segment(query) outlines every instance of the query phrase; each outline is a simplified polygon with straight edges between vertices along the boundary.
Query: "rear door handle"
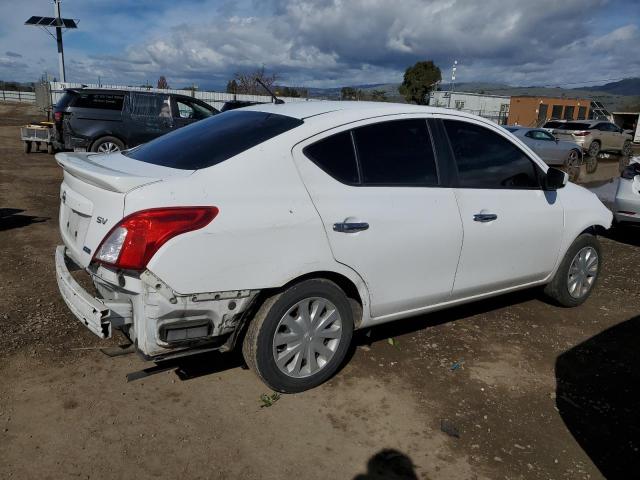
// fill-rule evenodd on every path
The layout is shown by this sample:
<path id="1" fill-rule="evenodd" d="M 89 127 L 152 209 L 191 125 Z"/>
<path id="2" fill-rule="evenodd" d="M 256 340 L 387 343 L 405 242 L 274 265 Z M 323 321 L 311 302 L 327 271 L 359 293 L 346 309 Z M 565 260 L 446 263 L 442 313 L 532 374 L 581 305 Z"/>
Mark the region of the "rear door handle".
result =
<path id="1" fill-rule="evenodd" d="M 333 230 L 337 232 L 344 233 L 353 233 L 366 230 L 369 228 L 369 224 L 365 222 L 343 222 L 341 223 L 335 223 L 333 226 Z"/>
<path id="2" fill-rule="evenodd" d="M 484 222 L 482 223 L 490 222 L 495 220 L 499 217 L 495 214 L 485 213 L 477 213 L 479 214 L 474 214 L 474 221 L 479 222 Z"/>

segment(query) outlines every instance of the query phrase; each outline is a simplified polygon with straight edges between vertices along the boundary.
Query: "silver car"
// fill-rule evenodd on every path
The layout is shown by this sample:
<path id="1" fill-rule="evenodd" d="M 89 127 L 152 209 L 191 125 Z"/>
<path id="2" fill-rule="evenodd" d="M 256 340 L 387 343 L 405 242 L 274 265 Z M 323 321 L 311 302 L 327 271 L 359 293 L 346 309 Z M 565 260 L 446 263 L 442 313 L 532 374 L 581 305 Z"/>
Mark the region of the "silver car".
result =
<path id="1" fill-rule="evenodd" d="M 530 128 L 515 126 L 505 126 L 506 129 L 521 140 L 535 152 L 543 160 L 549 165 L 561 165 L 567 167 L 579 167 L 582 163 L 582 149 L 577 143 L 573 142 L 556 139 L 553 135 L 544 129 L 540 128 Z"/>

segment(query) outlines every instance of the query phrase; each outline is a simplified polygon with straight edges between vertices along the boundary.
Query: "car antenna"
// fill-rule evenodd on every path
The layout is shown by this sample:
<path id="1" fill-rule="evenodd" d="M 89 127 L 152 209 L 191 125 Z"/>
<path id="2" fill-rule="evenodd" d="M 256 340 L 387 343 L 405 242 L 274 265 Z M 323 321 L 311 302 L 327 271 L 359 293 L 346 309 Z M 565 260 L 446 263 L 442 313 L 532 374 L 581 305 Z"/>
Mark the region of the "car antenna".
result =
<path id="1" fill-rule="evenodd" d="M 269 93 L 274 101 L 275 104 L 284 104 L 285 102 L 281 99 L 277 98 L 275 94 L 264 84 L 260 78 L 256 77 L 256 81 Z"/>

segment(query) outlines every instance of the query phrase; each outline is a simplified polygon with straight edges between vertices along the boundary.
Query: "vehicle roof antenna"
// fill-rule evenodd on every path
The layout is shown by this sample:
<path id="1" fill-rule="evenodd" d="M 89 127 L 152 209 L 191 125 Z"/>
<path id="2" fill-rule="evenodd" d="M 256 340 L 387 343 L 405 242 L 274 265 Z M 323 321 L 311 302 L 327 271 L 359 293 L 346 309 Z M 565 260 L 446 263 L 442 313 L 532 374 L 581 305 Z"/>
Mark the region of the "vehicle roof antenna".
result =
<path id="1" fill-rule="evenodd" d="M 281 99 L 277 98 L 275 94 L 264 84 L 260 78 L 256 77 L 256 81 L 270 94 L 275 104 L 284 104 L 285 102 Z"/>

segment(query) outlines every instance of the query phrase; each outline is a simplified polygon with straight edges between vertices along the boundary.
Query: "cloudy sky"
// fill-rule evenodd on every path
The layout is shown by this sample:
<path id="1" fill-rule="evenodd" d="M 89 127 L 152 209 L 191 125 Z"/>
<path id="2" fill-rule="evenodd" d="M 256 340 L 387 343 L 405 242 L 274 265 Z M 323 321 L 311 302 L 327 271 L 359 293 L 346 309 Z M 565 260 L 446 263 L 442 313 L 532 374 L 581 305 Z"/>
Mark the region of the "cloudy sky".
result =
<path id="1" fill-rule="evenodd" d="M 279 76 L 281 84 L 314 87 L 400 82 L 405 68 L 419 60 L 433 59 L 447 78 L 454 58 L 459 61 L 457 81 L 485 81 L 524 85 L 567 85 L 607 83 L 599 80 L 640 76 L 640 0 L 238 0 L 63 0 L 62 16 L 80 19 L 79 29 L 64 34 L 68 81 L 95 83 L 99 75 L 103 83 L 138 84 L 146 80 L 155 83 L 159 75 L 165 75 L 173 88 L 194 82 L 202 88 L 220 88 L 237 72 L 250 71 L 262 65 Z M 34 81 L 45 72 L 58 76 L 55 42 L 41 29 L 22 25 L 30 15 L 51 16 L 53 9 L 51 0 L 0 0 L 0 80 Z"/>

